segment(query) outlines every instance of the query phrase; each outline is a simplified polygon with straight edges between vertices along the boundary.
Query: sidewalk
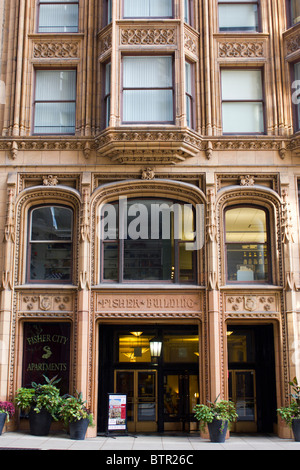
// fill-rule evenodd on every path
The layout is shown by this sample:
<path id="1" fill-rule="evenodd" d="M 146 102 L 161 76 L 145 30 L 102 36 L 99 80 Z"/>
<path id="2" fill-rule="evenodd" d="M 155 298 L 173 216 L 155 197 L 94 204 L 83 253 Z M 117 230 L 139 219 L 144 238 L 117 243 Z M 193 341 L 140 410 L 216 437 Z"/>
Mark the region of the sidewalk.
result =
<path id="1" fill-rule="evenodd" d="M 212 443 L 207 439 L 200 438 L 198 434 L 181 434 L 171 435 L 167 434 L 161 435 L 155 434 L 147 435 L 139 434 L 135 436 L 132 435 L 111 437 L 103 436 L 98 436 L 94 438 L 87 438 L 83 441 L 79 441 L 71 440 L 67 434 L 53 434 L 43 437 L 30 435 L 28 432 L 6 432 L 0 436 L 0 450 L 98 450 L 112 452 L 132 451 L 132 453 L 142 451 L 147 451 L 157 455 L 157 451 L 177 453 L 181 451 L 186 452 L 194 452 L 202 450 L 272 450 L 300 450 L 300 442 L 296 442 L 291 439 L 282 439 L 274 435 L 242 434 L 231 434 L 231 437 L 224 444 Z"/>

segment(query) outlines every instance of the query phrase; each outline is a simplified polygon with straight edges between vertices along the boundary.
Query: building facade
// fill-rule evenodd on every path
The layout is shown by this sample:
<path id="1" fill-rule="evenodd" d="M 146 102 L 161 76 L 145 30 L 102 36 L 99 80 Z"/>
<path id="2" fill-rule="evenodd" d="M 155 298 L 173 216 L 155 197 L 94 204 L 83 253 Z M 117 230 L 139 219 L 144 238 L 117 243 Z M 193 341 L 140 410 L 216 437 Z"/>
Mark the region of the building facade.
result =
<path id="1" fill-rule="evenodd" d="M 107 395 L 112 392 L 128 394 L 127 425 L 131 432 L 197 430 L 192 410 L 195 404 L 220 397 L 236 401 L 239 418 L 233 429 L 238 432 L 275 432 L 281 437 L 290 437 L 290 432 L 278 418 L 275 409 L 290 402 L 289 380 L 300 374 L 299 163 L 300 4 L 298 0 L 243 0 L 232 2 L 213 0 L 83 0 L 71 1 L 3 0 L 0 9 L 1 96 L 0 109 L 0 226 L 1 234 L 0 399 L 12 400 L 17 389 L 43 377 L 59 376 L 63 393 L 81 391 L 97 422 L 90 435 L 107 430 Z M 26 428 L 26 417 L 17 415 L 7 429 Z M 151 355 L 151 343 L 155 339 L 163 346 L 159 354 Z"/>

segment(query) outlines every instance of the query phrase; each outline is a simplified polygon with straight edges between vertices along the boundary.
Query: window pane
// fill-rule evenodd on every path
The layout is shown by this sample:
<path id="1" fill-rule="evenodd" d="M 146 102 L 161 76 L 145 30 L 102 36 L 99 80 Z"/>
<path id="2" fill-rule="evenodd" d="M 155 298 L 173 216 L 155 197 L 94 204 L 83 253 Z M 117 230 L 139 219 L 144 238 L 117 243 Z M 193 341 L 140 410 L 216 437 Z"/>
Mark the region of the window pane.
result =
<path id="1" fill-rule="evenodd" d="M 124 0 L 124 17 L 172 17 L 172 0 Z"/>
<path id="2" fill-rule="evenodd" d="M 180 281 L 186 282 L 189 281 L 193 281 L 194 279 L 194 271 L 193 269 L 194 265 L 193 260 L 194 256 L 194 252 L 192 249 L 193 244 L 184 243 L 180 243 L 179 246 L 179 273 Z"/>
<path id="3" fill-rule="evenodd" d="M 71 280 L 71 243 L 47 243 L 44 242 L 40 243 L 32 243 L 31 246 L 30 271 L 30 280 L 43 281 L 66 281 Z"/>
<path id="4" fill-rule="evenodd" d="M 173 122 L 173 94 L 172 90 L 125 90 L 123 94 L 123 121 L 128 122 Z"/>
<path id="5" fill-rule="evenodd" d="M 253 5 L 249 4 L 241 5 L 219 4 L 219 27 L 220 31 L 258 31 L 258 14 L 257 5 Z"/>
<path id="6" fill-rule="evenodd" d="M 185 362 L 188 363 L 194 362 L 198 362 L 199 352 L 199 337 L 196 335 L 177 335 L 164 335 L 163 348 L 164 361 L 170 363 L 181 363 Z"/>
<path id="7" fill-rule="evenodd" d="M 118 264 L 119 260 L 118 251 L 118 243 L 112 243 L 104 242 L 103 266 L 103 278 L 106 280 L 110 280 L 117 281 L 118 279 Z"/>
<path id="8" fill-rule="evenodd" d="M 142 331 L 136 332 L 132 330 L 132 333 L 125 334 L 119 336 L 119 357 L 118 355 L 119 362 L 151 362 L 150 345 L 149 341 L 154 337 L 154 334 L 142 333 Z"/>
<path id="9" fill-rule="evenodd" d="M 296 107 L 296 116 L 295 129 L 298 130 L 300 129 L 300 104 L 296 102 L 298 101 L 298 95 L 295 103 Z M 294 70 L 295 80 L 299 80 L 299 84 L 300 82 L 300 63 L 296 63 L 294 66 Z"/>
<path id="10" fill-rule="evenodd" d="M 59 103 L 49 103 L 45 102 L 43 103 L 36 103 L 35 110 L 34 132 L 41 134 L 57 133 L 62 134 L 74 134 L 75 130 L 75 103 L 71 102 L 72 103 L 57 102 Z"/>
<path id="11" fill-rule="evenodd" d="M 66 5 L 53 5 L 41 4 L 39 12 L 39 32 L 78 32 L 78 5 L 74 4 Z"/>
<path id="12" fill-rule="evenodd" d="M 263 133 L 264 131 L 263 104 L 260 102 L 245 103 L 241 102 L 242 103 L 223 103 L 222 107 L 223 127 L 223 133 Z"/>
<path id="13" fill-rule="evenodd" d="M 140 56 L 136 57 L 123 57 L 123 88 L 163 88 L 172 87 L 172 58 L 168 56 L 164 57 L 143 57 Z"/>
<path id="14" fill-rule="evenodd" d="M 35 97 L 36 101 L 66 101 L 75 100 L 76 96 L 76 71 L 74 70 L 67 71 L 51 70 L 44 71 L 40 70 L 36 70 L 36 88 Z"/>
<path id="15" fill-rule="evenodd" d="M 226 237 L 226 242 L 243 243 L 264 243 L 267 241 L 266 220 L 266 215 L 265 211 L 257 208 L 245 207 L 239 207 L 225 211 Z"/>
<path id="16" fill-rule="evenodd" d="M 72 211 L 66 208 L 49 206 L 32 210 L 31 229 L 31 240 L 57 241 L 70 240 L 72 239 Z"/>
<path id="17" fill-rule="evenodd" d="M 231 70 L 222 70 L 222 99 L 226 101 L 227 100 L 241 101 L 248 100 L 253 100 L 255 101 L 262 100 L 263 95 L 262 92 L 262 85 L 261 70 Z"/>
<path id="18" fill-rule="evenodd" d="M 174 273 L 172 269 L 174 265 L 173 257 L 172 240 L 124 240 L 124 280 L 172 280 Z"/>
<path id="19" fill-rule="evenodd" d="M 299 0 L 291 0 L 291 9 L 292 23 L 294 24 L 298 24 L 296 23 L 300 22 L 300 4 Z"/>

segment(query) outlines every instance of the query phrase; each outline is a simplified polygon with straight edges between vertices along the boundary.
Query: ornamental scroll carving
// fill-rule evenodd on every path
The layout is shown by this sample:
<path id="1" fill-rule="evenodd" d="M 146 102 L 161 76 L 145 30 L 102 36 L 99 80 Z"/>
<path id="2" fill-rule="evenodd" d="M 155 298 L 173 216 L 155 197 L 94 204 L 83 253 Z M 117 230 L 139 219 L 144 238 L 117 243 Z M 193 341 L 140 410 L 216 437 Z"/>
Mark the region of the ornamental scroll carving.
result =
<path id="1" fill-rule="evenodd" d="M 255 57 L 255 58 L 264 56 L 264 46 L 263 42 L 235 42 L 231 43 L 228 42 L 224 43 L 219 43 L 218 52 L 219 50 L 219 57 L 224 57 L 229 58 L 233 57 L 235 58 L 239 57 L 243 58 L 244 57 L 248 58 Z"/>
<path id="2" fill-rule="evenodd" d="M 79 58 L 79 42 L 57 42 L 53 43 L 45 42 L 41 42 L 39 43 L 35 43 L 33 49 L 33 57 L 36 58 Z"/>
<path id="3" fill-rule="evenodd" d="M 158 28 L 127 28 L 125 29 L 121 29 L 120 34 L 120 40 L 122 45 L 176 45 L 176 28 L 164 28 L 166 29 Z"/>

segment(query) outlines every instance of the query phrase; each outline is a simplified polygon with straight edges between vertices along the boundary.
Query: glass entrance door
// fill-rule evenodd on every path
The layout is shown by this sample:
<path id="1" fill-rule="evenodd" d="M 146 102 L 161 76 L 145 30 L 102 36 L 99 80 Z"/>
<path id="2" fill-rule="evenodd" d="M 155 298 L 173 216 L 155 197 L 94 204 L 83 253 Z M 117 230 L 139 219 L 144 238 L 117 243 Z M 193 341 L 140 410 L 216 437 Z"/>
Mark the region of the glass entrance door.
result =
<path id="1" fill-rule="evenodd" d="M 190 431 L 197 427 L 197 423 L 193 419 L 193 408 L 199 401 L 199 382 L 198 375 L 191 374 L 187 373 L 169 373 L 164 375 L 164 430 Z"/>
<path id="2" fill-rule="evenodd" d="M 237 423 L 233 423 L 232 430 L 238 432 L 257 432 L 257 414 L 256 410 L 255 381 L 255 370 L 229 370 L 229 397 L 236 405 L 238 417 Z"/>
<path id="3" fill-rule="evenodd" d="M 127 423 L 129 432 L 153 432 L 157 431 L 157 371 L 153 370 L 115 370 L 115 392 L 127 394 Z"/>

